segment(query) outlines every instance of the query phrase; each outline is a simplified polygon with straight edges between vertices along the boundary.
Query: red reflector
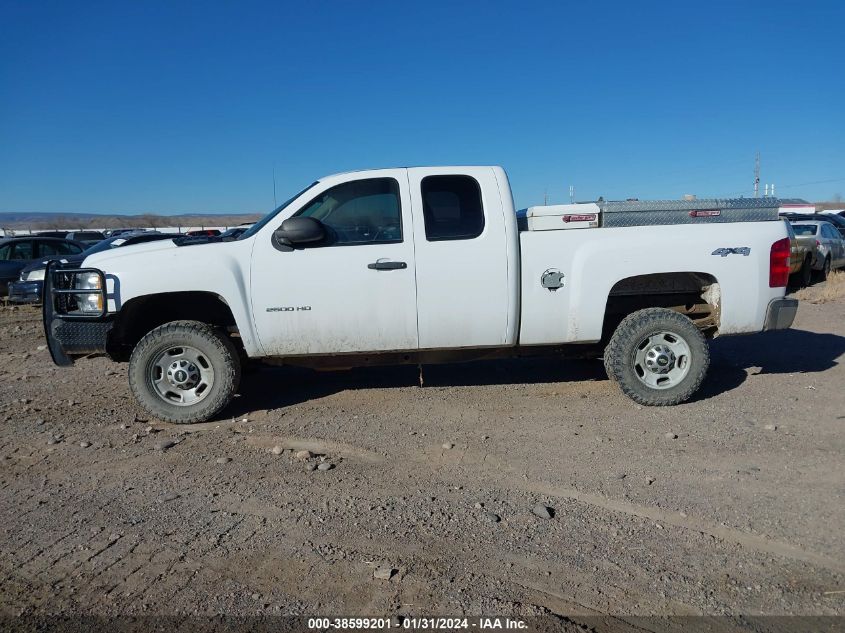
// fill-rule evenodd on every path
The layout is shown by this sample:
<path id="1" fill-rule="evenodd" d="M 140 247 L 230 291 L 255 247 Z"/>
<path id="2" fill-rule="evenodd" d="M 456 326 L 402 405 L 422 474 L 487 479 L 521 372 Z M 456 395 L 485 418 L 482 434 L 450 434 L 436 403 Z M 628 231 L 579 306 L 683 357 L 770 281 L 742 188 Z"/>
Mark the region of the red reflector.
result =
<path id="1" fill-rule="evenodd" d="M 783 238 L 773 243 L 770 252 L 770 268 L 769 287 L 773 288 L 786 287 L 788 282 L 791 246 L 789 238 Z"/>
<path id="2" fill-rule="evenodd" d="M 717 209 L 713 210 L 694 210 L 690 211 L 688 215 L 693 218 L 698 217 L 715 217 L 721 215 L 721 211 Z"/>
<path id="3" fill-rule="evenodd" d="M 573 222 L 594 221 L 596 220 L 596 214 L 583 214 L 579 215 L 564 215 L 562 218 L 565 223 Z"/>

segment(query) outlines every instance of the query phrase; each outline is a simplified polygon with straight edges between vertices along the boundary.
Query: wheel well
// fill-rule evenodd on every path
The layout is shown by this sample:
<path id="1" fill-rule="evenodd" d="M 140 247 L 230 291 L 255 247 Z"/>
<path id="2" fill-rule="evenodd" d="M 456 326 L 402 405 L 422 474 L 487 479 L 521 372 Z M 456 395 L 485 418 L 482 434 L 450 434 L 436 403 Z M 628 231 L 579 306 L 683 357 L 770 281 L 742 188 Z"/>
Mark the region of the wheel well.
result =
<path id="1" fill-rule="evenodd" d="M 608 297 L 605 313 L 603 332 L 603 339 L 607 339 L 626 316 L 641 309 L 653 307 L 661 307 L 671 309 L 690 318 L 697 327 L 708 337 L 716 336 L 720 320 L 721 296 L 720 287 L 716 278 L 710 274 L 698 272 L 673 272 L 633 276 L 621 280 L 612 287 Z"/>
<path id="2" fill-rule="evenodd" d="M 179 320 L 193 320 L 227 329 L 230 333 L 237 334 L 235 319 L 231 309 L 221 296 L 208 292 L 193 291 L 189 292 L 162 293 L 134 298 L 122 306 L 116 317 L 116 321 L 110 333 L 107 348 L 109 355 L 115 360 L 124 361 L 128 359 L 137 343 L 150 331 L 166 323 Z M 236 345 L 240 345 L 239 339 L 235 339 Z"/>

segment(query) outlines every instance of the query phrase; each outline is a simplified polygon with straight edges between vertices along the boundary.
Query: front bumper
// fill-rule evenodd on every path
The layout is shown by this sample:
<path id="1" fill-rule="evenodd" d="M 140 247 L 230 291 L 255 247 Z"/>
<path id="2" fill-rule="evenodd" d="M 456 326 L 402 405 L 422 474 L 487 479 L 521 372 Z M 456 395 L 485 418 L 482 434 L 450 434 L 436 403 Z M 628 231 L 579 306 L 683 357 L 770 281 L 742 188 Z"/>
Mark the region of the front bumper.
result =
<path id="1" fill-rule="evenodd" d="M 39 303 L 42 297 L 43 287 L 42 281 L 17 281 L 9 284 L 8 291 L 8 300 L 13 303 Z"/>
<path id="2" fill-rule="evenodd" d="M 786 329 L 791 326 L 796 316 L 799 302 L 795 299 L 782 298 L 772 300 L 768 306 L 763 331 Z"/>
<path id="3" fill-rule="evenodd" d="M 97 269 L 84 269 L 65 267 L 61 263 L 50 262 L 47 267 L 43 284 L 42 309 L 44 329 L 48 347 L 54 363 L 60 366 L 72 365 L 76 357 L 106 353 L 108 338 L 114 324 L 106 309 L 105 275 Z M 75 313 L 69 309 L 73 297 L 81 294 L 102 294 L 102 309 L 100 313 L 86 314 Z M 74 288 L 74 275 L 95 272 L 101 276 L 101 286 L 99 290 Z"/>

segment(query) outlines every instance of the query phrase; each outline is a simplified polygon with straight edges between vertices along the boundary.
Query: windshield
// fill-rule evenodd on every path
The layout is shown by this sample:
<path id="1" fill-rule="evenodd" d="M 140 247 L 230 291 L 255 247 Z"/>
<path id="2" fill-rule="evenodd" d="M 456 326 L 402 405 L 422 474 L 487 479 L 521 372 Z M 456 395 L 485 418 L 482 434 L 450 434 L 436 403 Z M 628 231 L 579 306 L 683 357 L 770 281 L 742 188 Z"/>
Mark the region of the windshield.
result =
<path id="1" fill-rule="evenodd" d="M 310 185 L 286 201 L 280 206 L 265 216 L 237 238 L 239 240 L 247 239 L 257 233 L 275 217 L 296 199 L 319 183 L 315 182 Z"/>
<path id="2" fill-rule="evenodd" d="M 795 234 L 801 236 L 816 235 L 817 229 L 817 225 L 799 224 L 793 224 L 792 227 Z"/>

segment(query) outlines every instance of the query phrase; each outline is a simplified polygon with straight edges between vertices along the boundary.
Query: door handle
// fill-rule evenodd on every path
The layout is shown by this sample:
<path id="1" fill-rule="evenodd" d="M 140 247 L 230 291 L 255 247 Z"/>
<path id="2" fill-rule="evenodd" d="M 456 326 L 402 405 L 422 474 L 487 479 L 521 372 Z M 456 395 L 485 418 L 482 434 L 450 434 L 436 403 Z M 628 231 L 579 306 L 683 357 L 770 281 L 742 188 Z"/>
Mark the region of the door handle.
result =
<path id="1" fill-rule="evenodd" d="M 368 269 L 379 270 L 388 270 L 407 269 L 407 263 L 399 261 L 384 261 L 380 260 L 373 263 L 368 264 Z"/>

